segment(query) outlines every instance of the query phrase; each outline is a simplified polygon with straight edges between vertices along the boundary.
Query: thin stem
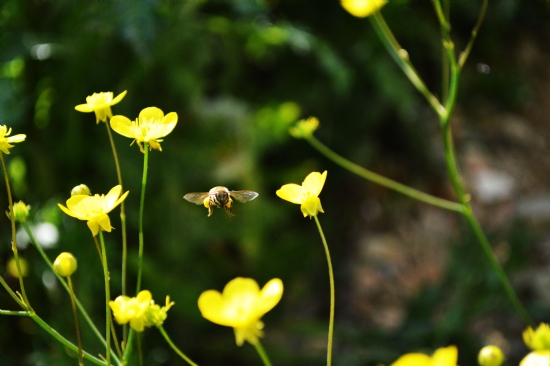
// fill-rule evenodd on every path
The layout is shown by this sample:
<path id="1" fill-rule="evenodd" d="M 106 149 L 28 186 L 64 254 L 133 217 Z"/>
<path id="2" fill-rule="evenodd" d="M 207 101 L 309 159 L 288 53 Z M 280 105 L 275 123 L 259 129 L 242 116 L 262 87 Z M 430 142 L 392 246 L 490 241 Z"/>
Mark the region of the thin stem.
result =
<path id="1" fill-rule="evenodd" d="M 394 60 L 414 86 L 426 99 L 435 111 L 440 115 L 444 115 L 446 112 L 444 107 L 438 100 L 429 90 L 410 61 L 408 54 L 400 45 L 395 38 L 380 12 L 376 12 L 369 18 L 378 36 Z"/>
<path id="2" fill-rule="evenodd" d="M 483 22 L 488 5 L 488 0 L 483 0 L 482 7 L 476 24 L 471 33 L 470 39 L 464 51 L 460 53 L 458 65 L 459 69 L 462 69 L 467 59 L 477 36 L 477 34 Z"/>
<path id="3" fill-rule="evenodd" d="M 165 339 L 166 341 L 177 354 L 190 365 L 194 366 L 198 365 L 195 363 L 190 359 L 175 345 L 167 334 L 162 326 L 157 327 Z"/>
<path id="4" fill-rule="evenodd" d="M 115 327 L 113 326 L 114 322 L 113 320 L 113 316 L 112 312 L 110 313 L 111 319 L 110 318 L 111 326 L 111 334 L 113 338 L 113 344 L 114 342 L 116 352 L 119 357 L 122 357 L 122 353 L 121 349 L 119 345 L 118 339 L 116 333 Z"/>
<path id="5" fill-rule="evenodd" d="M 323 155 L 335 163 L 355 174 L 367 180 L 396 191 L 402 194 L 428 204 L 448 210 L 462 213 L 463 209 L 461 204 L 433 196 L 387 178 L 364 168 L 348 160 L 337 154 L 319 141 L 313 135 L 305 139 Z"/>
<path id="6" fill-rule="evenodd" d="M 332 361 L 332 350 L 333 338 L 334 322 L 335 300 L 335 292 L 334 277 L 331 259 L 329 249 L 322 229 L 319 221 L 316 214 L 314 218 L 322 240 L 324 246 L 328 267 L 330 286 L 330 307 L 329 328 L 328 335 L 327 358 L 327 366 L 330 366 Z"/>
<path id="7" fill-rule="evenodd" d="M 254 345 L 254 346 L 256 350 L 263 362 L 265 366 L 272 366 L 272 365 L 268 357 L 259 340 Z"/>
<path id="8" fill-rule="evenodd" d="M 99 233 L 102 252 L 103 264 L 103 268 L 105 284 L 106 308 L 106 337 L 105 335 L 106 343 L 106 362 L 107 366 L 111 365 L 110 364 L 111 350 L 110 340 L 110 336 L 111 320 L 109 303 L 110 299 L 110 295 L 109 274 L 107 262 L 107 255 L 103 235 L 100 228 Z"/>
<path id="9" fill-rule="evenodd" d="M 122 280 L 121 278 L 122 295 L 126 295 L 127 269 L 127 238 L 126 227 L 125 204 L 124 200 L 120 205 L 120 213 L 122 232 Z M 116 148 L 109 125 L 110 124 L 106 122 L 105 124 L 113 154 L 117 175 L 118 180 L 118 184 L 123 188 L 122 176 Z M 123 342 L 125 342 L 127 337 L 127 327 L 126 323 L 123 327 Z"/>
<path id="10" fill-rule="evenodd" d="M 14 254 L 20 287 L 22 292 L 23 300 L 26 306 L 26 308 L 31 309 L 31 307 L 27 297 L 24 285 L 23 277 L 20 265 L 16 237 L 16 230 L 14 214 L 13 207 L 13 202 L 8 175 L 4 161 L 3 157 L 3 153 L 0 152 L 0 160 L 2 167 L 6 185 L 7 192 L 9 203 L 9 215 L 11 223 L 12 235 L 12 250 Z"/>
<path id="11" fill-rule="evenodd" d="M 102 264 L 103 266 L 103 262 L 102 255 L 100 245 L 98 241 L 96 236 L 93 236 L 93 239 L 97 249 L 100 261 Z"/>
<path id="12" fill-rule="evenodd" d="M 138 364 L 139 366 L 143 366 L 142 348 L 141 345 L 141 337 L 139 333 L 136 333 L 136 338 L 138 353 Z"/>
<path id="13" fill-rule="evenodd" d="M 123 361 L 126 365 L 128 363 L 131 353 L 133 339 L 135 335 L 135 331 L 132 329 L 130 329 L 129 332 L 127 341 L 124 345 L 123 349 L 124 353 L 123 356 Z"/>
<path id="14" fill-rule="evenodd" d="M 149 147 L 147 142 L 144 142 L 144 163 L 142 181 L 142 187 L 140 200 L 139 219 L 139 244 L 138 261 L 138 265 L 137 286 L 136 293 L 139 293 L 141 287 L 141 283 L 143 260 L 143 249 L 144 245 L 143 228 L 143 216 L 145 195 L 146 185 L 147 180 L 148 160 Z"/>
<path id="15" fill-rule="evenodd" d="M 83 355 L 82 344 L 79 326 L 77 312 L 75 302 L 75 297 L 71 278 L 69 275 L 67 278 L 69 289 L 71 304 L 73 312 L 77 338 L 78 350 L 79 365 L 82 366 L 84 365 L 83 360 Z"/>
<path id="16" fill-rule="evenodd" d="M 27 309 L 27 306 L 22 302 L 20 297 L 14 292 L 13 291 L 5 281 L 3 277 L 1 275 L 0 277 L 0 284 L 5 288 L 8 293 L 16 302 L 21 308 L 26 309 Z"/>
<path id="17" fill-rule="evenodd" d="M 17 316 L 30 316 L 30 315 L 29 311 L 14 311 L 4 310 L 0 310 L 0 315 Z"/>
<path id="18" fill-rule="evenodd" d="M 67 292 L 68 294 L 70 292 L 68 285 L 64 279 L 57 274 L 53 268 L 53 264 L 47 256 L 41 246 L 37 242 L 26 221 L 22 224 L 24 228 L 31 241 L 45 262 Z M 103 345 L 106 346 L 105 340 L 93 322 L 85 309 L 76 296 L 75 297 L 76 305 L 82 315 L 96 336 Z M 112 355 L 113 358 L 118 365 L 120 363 L 118 359 L 115 355 Z"/>
<path id="19" fill-rule="evenodd" d="M 448 100 L 449 82 L 450 70 L 449 66 L 449 62 L 447 54 L 445 50 L 442 50 L 442 97 L 441 99 L 443 104 Z M 449 21 L 450 8 L 450 4 L 449 0 L 443 0 L 443 6 L 444 16 L 447 22 Z M 443 31 L 441 31 L 441 36 L 443 39 Z"/>

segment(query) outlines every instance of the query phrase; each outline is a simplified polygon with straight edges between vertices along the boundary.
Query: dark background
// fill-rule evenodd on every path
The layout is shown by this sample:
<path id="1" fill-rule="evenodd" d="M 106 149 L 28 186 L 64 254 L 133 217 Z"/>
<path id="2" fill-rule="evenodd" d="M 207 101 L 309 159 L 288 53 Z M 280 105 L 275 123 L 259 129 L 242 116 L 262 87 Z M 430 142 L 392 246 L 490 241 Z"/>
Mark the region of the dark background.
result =
<path id="1" fill-rule="evenodd" d="M 431 351 L 450 344 L 458 345 L 460 365 L 475 365 L 478 350 L 487 343 L 499 344 L 508 355 L 508 365 L 514 365 L 528 352 L 520 337 L 525 325 L 513 311 L 477 242 L 460 217 L 415 201 L 367 182 L 325 159 L 304 141 L 291 139 L 286 130 L 297 120 L 315 114 L 322 124 L 316 136 L 336 152 L 371 170 L 440 197 L 455 199 L 446 174 L 438 120 L 421 95 L 413 88 L 382 47 L 367 19 L 352 18 L 336 1 L 288 0 L 252 1 L 19 1 L 0 3 L 0 123 L 28 136 L 6 157 L 15 198 L 32 205 L 32 224 L 50 222 L 60 231 L 56 246 L 46 250 L 52 260 L 62 251 L 71 251 L 79 261 L 79 271 L 73 276 L 77 294 L 103 332 L 104 313 L 102 269 L 88 227 L 58 210 L 76 184 L 86 183 L 94 193 L 107 193 L 117 182 L 112 155 L 104 125 L 95 123 L 95 116 L 73 110 L 95 91 L 129 92 L 112 112 L 135 119 L 144 107 L 154 106 L 179 115 L 178 125 L 162 144 L 163 151 L 150 153 L 144 224 L 145 255 L 143 288 L 150 289 L 158 304 L 169 294 L 176 304 L 170 311 L 164 327 L 185 354 L 201 365 L 259 365 L 261 361 L 251 345 L 236 347 L 232 330 L 205 321 L 196 307 L 199 294 L 208 289 L 220 290 L 235 276 L 253 277 L 263 286 L 270 278 L 281 278 L 285 286 L 283 300 L 262 319 L 266 326 L 263 344 L 274 365 L 325 365 L 330 292 L 324 253 L 314 222 L 303 218 L 298 207 L 276 197 L 275 191 L 285 183 L 300 183 L 310 171 L 329 171 L 321 199 L 325 214 L 319 215 L 333 256 L 337 292 L 334 365 L 388 365 L 404 352 Z M 461 79 L 456 110 L 452 119 L 459 161 L 477 213 L 499 258 L 521 299 L 536 322 L 548 320 L 550 294 L 550 180 L 548 113 L 550 109 L 549 2 L 541 0 L 493 0 Z M 392 1 L 382 9 L 385 18 L 431 90 L 441 94 L 441 46 L 439 27 L 430 1 Z M 0 365 L 74 365 L 77 359 L 28 318 L 2 317 L 0 323 Z M 25 282 L 31 303 L 41 317 L 70 340 L 75 340 L 68 295 L 55 283 L 33 246 L 19 250 L 30 266 Z M 134 288 L 137 257 L 137 227 L 143 156 L 131 140 L 115 135 L 127 197 L 129 253 L 129 289 Z M 206 209 L 182 200 L 184 193 L 208 190 L 215 185 L 258 191 L 259 198 L 245 205 L 236 202 L 232 219 L 219 209 L 208 219 Z M 481 1 L 451 1 L 452 36 L 457 50 L 463 50 L 481 7 Z M 154 328 L 142 334 L 145 365 L 184 365 Z M 117 209 L 109 215 L 116 230 L 106 235 L 113 297 L 120 294 L 120 222 Z M 0 218 L 0 270 L 14 290 L 18 281 L 5 271 L 11 255 L 9 222 L 3 214 Z M 81 318 L 85 349 L 93 354 L 104 352 Z M 16 305 L 3 290 L 0 294 L 0 309 L 17 310 Z M 8 207 L 5 193 L 0 196 L 2 211 Z"/>

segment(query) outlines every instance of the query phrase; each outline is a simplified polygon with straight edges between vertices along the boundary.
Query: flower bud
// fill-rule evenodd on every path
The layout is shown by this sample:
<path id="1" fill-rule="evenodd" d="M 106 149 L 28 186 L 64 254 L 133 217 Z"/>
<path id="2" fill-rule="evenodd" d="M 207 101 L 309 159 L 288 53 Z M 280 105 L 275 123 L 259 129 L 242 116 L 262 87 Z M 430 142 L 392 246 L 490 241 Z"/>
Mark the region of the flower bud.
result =
<path id="1" fill-rule="evenodd" d="M 16 278 L 19 278 L 17 267 L 17 263 L 15 259 L 15 258 L 12 257 L 8 262 L 6 268 L 7 272 L 12 276 Z M 19 263 L 21 271 L 22 276 L 25 277 L 28 275 L 28 264 L 26 260 L 20 257 L 19 258 Z"/>
<path id="2" fill-rule="evenodd" d="M 14 218 L 16 222 L 25 222 L 27 218 L 29 215 L 30 206 L 26 205 L 23 201 L 19 201 L 13 205 L 14 214 Z"/>
<path id="3" fill-rule="evenodd" d="M 387 0 L 341 0 L 341 4 L 344 9 L 351 14 L 356 17 L 364 18 L 370 15 L 377 11 L 386 4 Z"/>
<path id="4" fill-rule="evenodd" d="M 500 366 L 504 361 L 504 355 L 500 348 L 494 345 L 490 345 L 482 348 L 478 355 L 478 362 L 480 366 Z"/>
<path id="5" fill-rule="evenodd" d="M 163 322 L 167 319 L 167 312 L 174 304 L 174 302 L 171 302 L 169 295 L 166 298 L 166 306 L 161 307 L 157 304 L 152 303 L 148 309 L 145 314 L 147 321 L 146 319 L 147 326 L 153 326 L 153 325 L 157 327 L 162 326 Z"/>
<path id="6" fill-rule="evenodd" d="M 91 194 L 91 192 L 88 187 L 84 184 L 80 184 L 80 185 L 74 187 L 71 191 L 71 196 L 78 195 L 85 195 L 90 196 Z"/>
<path id="7" fill-rule="evenodd" d="M 295 127 L 291 127 L 288 132 L 294 137 L 299 139 L 304 138 L 310 138 L 314 131 L 318 129 L 319 123 L 318 119 L 315 117 L 309 117 L 307 120 L 303 119 L 298 122 Z"/>
<path id="8" fill-rule="evenodd" d="M 56 259 L 53 264 L 54 271 L 59 275 L 63 277 L 67 277 L 72 275 L 76 271 L 77 267 L 77 262 L 75 258 L 72 254 L 67 252 L 62 252 Z"/>

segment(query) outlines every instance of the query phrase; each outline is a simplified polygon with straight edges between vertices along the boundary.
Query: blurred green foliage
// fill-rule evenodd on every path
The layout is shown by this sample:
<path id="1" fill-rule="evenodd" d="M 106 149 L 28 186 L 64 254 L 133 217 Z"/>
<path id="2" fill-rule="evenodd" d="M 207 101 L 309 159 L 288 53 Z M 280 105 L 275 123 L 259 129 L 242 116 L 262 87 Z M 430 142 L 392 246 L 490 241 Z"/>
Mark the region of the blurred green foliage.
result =
<path id="1" fill-rule="evenodd" d="M 334 1 L 96 1 L 92 2 L 12 0 L 0 3 L 0 123 L 28 136 L 7 158 L 15 198 L 32 205 L 32 223 L 51 222 L 61 230 L 58 244 L 46 251 L 52 260 L 62 251 L 71 251 L 79 261 L 79 270 L 73 277 L 77 294 L 101 329 L 104 314 L 102 269 L 87 225 L 61 214 L 55 205 L 68 199 L 71 188 L 85 182 L 94 193 L 105 193 L 118 183 L 104 124 L 95 125 L 95 115 L 76 112 L 74 107 L 96 91 L 129 92 L 112 111 L 135 120 L 142 108 L 153 106 L 179 114 L 178 126 L 163 142 L 163 152 L 151 152 L 145 207 L 145 256 L 143 288 L 150 289 L 158 304 L 169 294 L 175 303 L 164 326 L 176 344 L 196 362 L 206 365 L 256 365 L 260 362 L 252 346 L 235 347 L 232 330 L 209 323 L 200 316 L 196 303 L 202 290 L 219 289 L 236 276 L 253 277 L 262 285 L 273 277 L 281 278 L 286 287 L 282 302 L 264 318 L 266 334 L 264 345 L 275 365 L 324 365 L 329 301 L 325 258 L 314 223 L 303 218 L 297 206 L 279 200 L 274 193 L 283 183 L 300 183 L 309 172 L 328 170 L 328 180 L 320 197 L 326 213 L 320 217 L 333 255 L 337 282 L 335 365 L 373 365 L 394 360 L 400 353 L 458 344 L 461 365 L 473 365 L 482 341 L 467 325 L 472 319 L 498 315 L 516 318 L 474 241 L 465 230 L 453 252 L 443 282 L 424 289 L 409 306 L 405 322 L 390 332 L 363 321 L 352 311 L 349 262 L 356 256 L 359 231 L 378 229 L 365 219 L 364 204 L 374 195 L 389 212 L 415 210 L 413 202 L 361 180 L 324 159 L 303 141 L 291 140 L 286 131 L 297 120 L 314 114 L 321 122 L 318 138 L 342 155 L 359 164 L 435 194 L 442 194 L 446 179 L 441 159 L 425 141 L 437 128 L 436 118 L 382 48 L 367 20 L 352 18 Z M 530 37 L 542 47 L 550 40 L 547 2 L 508 1 L 492 2 L 462 80 L 459 106 L 483 109 L 483 101 L 519 110 L 532 92 L 524 71 L 504 55 L 517 47 L 522 37 Z M 391 1 L 382 12 L 432 90 L 440 90 L 440 44 L 438 27 L 430 2 Z M 27 318 L 2 317 L 0 321 L 0 365 L 73 365 L 77 360 Z M 68 338 L 74 340 L 69 301 L 31 245 L 20 254 L 32 264 L 27 282 L 30 301 L 39 315 Z M 137 258 L 137 223 L 143 159 L 137 146 L 115 135 L 125 188 L 130 191 L 127 203 L 130 281 L 128 288 L 133 289 Z M 205 208 L 183 201 L 184 193 L 207 190 L 216 185 L 258 191 L 260 198 L 245 205 L 235 203 L 233 219 L 218 209 L 210 219 Z M 481 5 L 475 1 L 451 1 L 451 19 L 457 50 L 465 46 Z M 143 333 L 145 365 L 183 365 L 154 329 Z M 120 223 L 116 209 L 110 216 L 115 230 L 106 236 L 113 297 L 120 293 Z M 11 255 L 9 221 L 0 217 L 0 268 L 3 272 Z M 508 239 L 515 251 L 522 252 L 529 236 L 519 224 Z M 92 354 L 104 352 L 84 324 L 83 345 Z M 16 309 L 12 299 L 1 291 L 0 309 Z M 523 269 L 527 260 L 519 254 L 506 267 Z M 476 62 L 492 65 L 492 77 L 476 71 Z M 0 204 L 7 209 L 6 195 L 1 194 Z M 4 276 L 15 289 L 17 280 Z M 549 311 L 543 306 L 536 315 Z"/>

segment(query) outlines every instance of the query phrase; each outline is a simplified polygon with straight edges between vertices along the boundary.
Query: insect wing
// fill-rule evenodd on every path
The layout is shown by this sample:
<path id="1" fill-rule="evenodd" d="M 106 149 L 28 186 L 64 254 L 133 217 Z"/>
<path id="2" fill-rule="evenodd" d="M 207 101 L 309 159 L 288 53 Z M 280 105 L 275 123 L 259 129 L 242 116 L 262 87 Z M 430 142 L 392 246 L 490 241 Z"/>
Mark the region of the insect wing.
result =
<path id="1" fill-rule="evenodd" d="M 198 205 L 202 205 L 203 204 L 205 199 L 209 196 L 209 192 L 193 192 L 185 195 L 183 198 L 190 202 L 194 203 Z"/>
<path id="2" fill-rule="evenodd" d="M 232 197 L 239 202 L 244 203 L 252 200 L 256 198 L 259 194 L 253 191 L 245 190 L 242 190 L 238 191 L 230 191 L 230 193 L 231 197 Z"/>

